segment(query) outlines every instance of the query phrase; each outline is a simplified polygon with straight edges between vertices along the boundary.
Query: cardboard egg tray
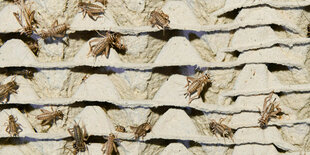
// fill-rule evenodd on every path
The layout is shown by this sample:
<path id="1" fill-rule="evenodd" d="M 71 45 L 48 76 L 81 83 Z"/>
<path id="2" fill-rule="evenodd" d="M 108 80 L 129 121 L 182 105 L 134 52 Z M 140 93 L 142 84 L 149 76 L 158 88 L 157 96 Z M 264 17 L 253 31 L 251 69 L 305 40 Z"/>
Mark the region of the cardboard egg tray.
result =
<path id="1" fill-rule="evenodd" d="M 117 8 L 125 7 L 128 14 L 135 12 L 134 16 L 152 11 L 153 6 L 144 0 L 124 1 L 120 2 L 109 2 L 103 17 L 93 20 L 74 9 L 78 2 L 70 2 L 54 4 L 67 6 L 64 12 L 71 15 L 68 19 L 70 27 L 65 38 L 78 43 L 66 46 L 59 42 L 46 43 L 43 39 L 37 38 L 40 46 L 39 56 L 35 56 L 22 38 L 14 37 L 5 40 L 0 48 L 0 68 L 9 70 L 13 67 L 31 67 L 37 69 L 32 80 L 19 76 L 15 76 L 19 87 L 16 94 L 11 94 L 8 102 L 1 105 L 0 122 L 8 122 L 8 115 L 14 115 L 23 130 L 18 137 L 12 137 L 6 131 L 7 124 L 0 126 L 0 137 L 4 142 L 0 146 L 0 153 L 35 154 L 72 154 L 74 140 L 67 130 L 76 123 L 85 128 L 90 137 L 87 143 L 87 150 L 78 154 L 103 154 L 101 148 L 110 133 L 114 133 L 117 137 L 115 143 L 120 154 L 289 154 L 310 153 L 310 117 L 309 113 L 310 83 L 309 45 L 310 41 L 306 36 L 306 22 L 299 22 L 307 13 L 304 8 L 310 5 L 310 1 L 278 1 L 234 0 L 218 1 L 223 5 L 212 12 L 205 12 L 210 18 L 209 24 L 202 24 L 197 7 L 197 2 L 209 6 L 215 5 L 204 1 L 158 1 L 156 6 L 169 15 L 170 29 L 165 29 L 165 34 L 159 29 L 143 22 L 137 25 L 119 24 L 117 17 Z M 121 55 L 111 47 L 109 57 L 102 56 L 94 57 L 88 56 L 89 48 L 88 42 L 95 37 L 86 37 L 82 42 L 72 36 L 84 33 L 91 33 L 95 31 L 122 32 L 127 49 L 125 55 Z M 213 84 L 207 85 L 200 98 L 194 100 L 190 105 L 184 95 L 187 76 L 197 76 L 196 68 L 208 70 Z M 19 7 L 9 2 L 2 2 L 0 21 L 0 38 L 19 32 L 21 27 L 13 16 L 13 12 L 19 12 Z M 259 128 L 258 121 L 264 100 L 274 90 L 273 98 L 278 102 L 282 111 L 281 118 L 271 118 L 266 129 Z M 64 118 L 55 122 L 52 126 L 42 126 L 35 116 L 41 114 L 40 109 L 52 110 L 61 110 L 64 114 Z M 213 135 L 209 127 L 211 120 L 218 120 L 225 117 L 223 123 L 234 130 L 233 139 Z M 148 121 L 152 126 L 152 130 L 144 137 L 136 140 L 129 126 L 137 126 Z M 33 0 L 33 8 L 39 8 L 40 15 L 51 14 L 52 4 L 48 1 Z M 40 54 L 52 50 L 51 57 L 68 49 L 74 51 L 69 58 L 56 61 Z M 9 82 L 14 76 L 1 75 L 1 85 Z M 123 133 L 115 131 L 116 124 L 124 126 L 127 132 Z M 239 10 L 233 19 L 224 16 L 232 14 Z M 204 43 L 209 49 L 203 48 L 199 43 Z M 205 56 L 212 51 L 211 58 Z M 193 33 L 197 38 L 191 39 Z M 155 42 L 161 45 L 152 46 Z M 153 50 L 154 53 L 146 53 Z"/>

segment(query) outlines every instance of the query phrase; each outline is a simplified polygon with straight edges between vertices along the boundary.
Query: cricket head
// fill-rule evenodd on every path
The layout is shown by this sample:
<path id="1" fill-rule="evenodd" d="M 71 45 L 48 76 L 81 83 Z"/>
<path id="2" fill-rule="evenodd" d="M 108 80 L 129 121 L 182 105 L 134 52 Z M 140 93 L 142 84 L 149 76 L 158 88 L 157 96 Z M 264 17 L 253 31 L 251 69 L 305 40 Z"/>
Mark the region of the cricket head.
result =
<path id="1" fill-rule="evenodd" d="M 62 111 L 61 110 L 57 110 L 56 113 L 57 116 L 61 119 L 63 119 L 64 115 Z"/>
<path id="2" fill-rule="evenodd" d="M 215 128 L 216 124 L 216 123 L 214 119 L 213 118 L 209 124 L 209 128 L 212 130 Z"/>
<path id="3" fill-rule="evenodd" d="M 267 118 L 263 117 L 261 117 L 258 121 L 259 124 L 262 129 L 265 129 L 267 126 L 268 120 L 268 116 Z"/>
<path id="4" fill-rule="evenodd" d="M 13 115 L 9 115 L 9 121 L 15 121 L 15 119 Z"/>

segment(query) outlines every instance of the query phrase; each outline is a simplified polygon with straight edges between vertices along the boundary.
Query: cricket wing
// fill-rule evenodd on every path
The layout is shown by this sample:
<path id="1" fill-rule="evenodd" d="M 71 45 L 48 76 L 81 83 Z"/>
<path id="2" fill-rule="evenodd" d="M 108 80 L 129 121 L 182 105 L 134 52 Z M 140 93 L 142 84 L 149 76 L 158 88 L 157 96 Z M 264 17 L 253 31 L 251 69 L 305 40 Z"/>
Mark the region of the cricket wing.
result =
<path id="1" fill-rule="evenodd" d="M 41 123 L 43 126 L 49 124 L 54 118 L 53 117 L 49 117 L 48 119 L 42 121 L 42 123 Z"/>
<path id="2" fill-rule="evenodd" d="M 43 113 L 41 114 L 36 116 L 36 119 L 41 120 L 46 120 L 51 117 L 51 114 L 47 113 Z"/>

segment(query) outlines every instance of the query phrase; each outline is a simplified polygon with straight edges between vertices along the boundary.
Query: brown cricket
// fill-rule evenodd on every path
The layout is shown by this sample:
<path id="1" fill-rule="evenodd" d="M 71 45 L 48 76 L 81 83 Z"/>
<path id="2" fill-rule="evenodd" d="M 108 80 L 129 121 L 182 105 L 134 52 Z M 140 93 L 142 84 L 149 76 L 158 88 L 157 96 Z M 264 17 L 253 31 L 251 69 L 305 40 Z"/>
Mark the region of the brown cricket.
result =
<path id="1" fill-rule="evenodd" d="M 258 121 L 259 124 L 261 128 L 266 128 L 267 124 L 268 126 L 268 121 L 269 121 L 271 117 L 275 117 L 281 112 L 281 108 L 279 108 L 279 104 L 275 104 L 275 98 L 271 103 L 270 101 L 274 92 L 272 91 L 264 100 L 263 109 L 262 111 L 259 109 L 261 117 Z M 269 103 L 267 106 L 268 101 Z M 276 112 L 275 110 L 276 108 Z"/>
<path id="2" fill-rule="evenodd" d="M 33 31 L 36 31 L 34 27 L 33 28 L 34 21 L 34 17 L 35 11 L 31 11 L 30 7 L 28 8 L 25 3 L 24 0 L 21 0 L 20 5 L 21 15 L 18 13 L 14 12 L 13 14 L 22 28 L 21 31 L 21 35 L 24 34 L 26 34 L 29 38 L 32 35 Z M 22 17 L 23 18 L 24 18 L 26 25 L 23 25 Z"/>
<path id="3" fill-rule="evenodd" d="M 104 155 L 106 152 L 106 155 L 112 155 L 113 151 L 117 153 L 118 153 L 117 147 L 116 146 L 114 142 L 114 140 L 116 137 L 114 134 L 110 133 L 108 137 L 108 139 L 106 143 L 104 143 L 101 150 L 102 150 Z"/>
<path id="4" fill-rule="evenodd" d="M 7 103 L 9 99 L 10 94 L 17 93 L 17 89 L 19 88 L 18 84 L 15 81 L 15 77 L 13 77 L 10 82 L 6 83 L 7 84 L 0 85 L 0 101 L 4 103 Z"/>
<path id="5" fill-rule="evenodd" d="M 4 73 L 8 76 L 15 75 L 20 75 L 27 79 L 28 79 L 32 80 L 34 77 L 34 72 L 38 71 L 34 68 L 7 68 L 7 71 Z"/>
<path id="6" fill-rule="evenodd" d="M 135 138 L 136 140 L 140 139 L 138 138 L 142 136 L 142 138 L 146 136 L 147 132 L 149 132 L 151 129 L 152 128 L 150 124 L 148 123 L 144 123 L 142 124 L 137 127 L 130 126 L 131 130 L 135 131 L 134 132 Z"/>
<path id="7" fill-rule="evenodd" d="M 116 131 L 125 133 L 126 131 L 125 127 L 118 125 L 114 127 L 116 128 L 115 129 Z"/>
<path id="8" fill-rule="evenodd" d="M 17 123 L 17 120 L 19 120 L 12 115 L 9 115 L 8 125 L 7 126 L 5 131 L 11 135 L 9 136 L 13 136 L 15 137 L 19 135 L 19 133 L 23 131 L 22 127 L 21 129 L 21 124 Z"/>
<path id="9" fill-rule="evenodd" d="M 169 22 L 170 24 L 169 16 L 166 14 L 161 10 L 155 9 L 157 10 L 152 11 L 150 14 L 150 20 L 149 18 L 151 25 L 152 23 L 152 27 L 157 26 L 157 28 L 161 29 L 162 28 L 164 29 L 169 28 Z"/>
<path id="10" fill-rule="evenodd" d="M 41 125 L 43 126 L 49 124 L 53 121 L 56 125 L 56 122 L 57 118 L 62 119 L 63 119 L 64 114 L 63 114 L 61 110 L 54 111 L 52 107 L 51 108 L 52 111 L 49 111 L 44 109 L 40 109 L 42 113 L 42 114 L 36 116 L 36 119 L 41 120 L 42 120 Z"/>
<path id="11" fill-rule="evenodd" d="M 58 21 L 59 20 L 54 20 L 56 21 L 52 24 L 51 28 L 50 28 L 46 31 L 42 30 L 40 34 L 40 37 L 44 39 L 48 38 L 49 37 L 53 37 L 53 38 L 57 37 L 61 38 L 65 36 L 67 28 L 68 29 L 69 29 L 69 25 L 65 23 L 64 24 L 60 24 L 59 26 Z"/>
<path id="12" fill-rule="evenodd" d="M 229 137 L 234 143 L 233 137 L 232 139 L 233 135 L 233 133 L 231 128 L 226 125 L 225 125 L 221 123 L 225 120 L 222 117 L 219 121 L 219 123 L 217 123 L 213 118 L 209 124 L 209 127 L 212 133 L 217 137 L 216 133 L 217 135 L 217 133 L 221 135 L 221 136 L 225 138 L 225 137 Z"/>
<path id="13" fill-rule="evenodd" d="M 110 49 L 112 47 L 116 48 L 120 50 L 126 50 L 126 46 L 125 45 L 121 43 L 121 34 L 117 33 L 112 33 L 106 32 L 106 33 L 105 37 L 98 32 L 97 33 L 101 36 L 105 38 L 99 38 L 93 39 L 90 41 L 89 42 L 90 50 L 88 54 L 89 55 L 93 55 L 91 56 L 97 57 L 97 56 L 102 54 L 106 56 L 106 58 L 108 58 Z M 95 42 L 97 42 L 97 44 L 93 45 L 91 44 Z"/>
<path id="14" fill-rule="evenodd" d="M 79 152 L 85 152 L 87 149 L 86 142 L 88 139 L 89 138 L 85 127 L 84 125 L 83 130 L 76 122 L 73 128 L 69 128 L 68 131 L 73 138 L 74 138 L 75 142 L 73 143 L 73 147 L 74 149 L 73 154 L 77 154 Z"/>
<path id="15" fill-rule="evenodd" d="M 78 7 L 82 10 L 83 14 L 83 18 L 85 18 L 86 14 L 93 20 L 96 21 L 100 16 L 102 14 L 105 12 L 104 8 L 98 5 L 90 3 L 91 2 L 87 3 L 83 2 L 79 2 L 78 5 Z M 96 18 L 93 17 L 96 16 Z"/>
<path id="16" fill-rule="evenodd" d="M 187 77 L 187 84 L 184 86 L 187 87 L 187 92 L 184 94 L 186 99 L 187 96 L 189 96 L 189 100 L 188 104 L 190 104 L 194 99 L 198 99 L 200 97 L 200 93 L 201 93 L 205 85 L 209 82 L 211 82 L 210 78 L 208 74 L 203 74 L 198 77 Z M 192 96 L 196 91 L 197 95 L 192 97 L 191 94 Z"/>

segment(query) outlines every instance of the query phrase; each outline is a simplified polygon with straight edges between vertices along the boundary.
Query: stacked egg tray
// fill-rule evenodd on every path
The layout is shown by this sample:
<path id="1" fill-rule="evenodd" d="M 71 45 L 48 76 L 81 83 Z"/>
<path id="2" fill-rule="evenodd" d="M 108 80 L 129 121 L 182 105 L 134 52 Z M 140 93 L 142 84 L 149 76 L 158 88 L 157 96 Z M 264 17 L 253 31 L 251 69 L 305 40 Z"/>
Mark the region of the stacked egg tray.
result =
<path id="1" fill-rule="evenodd" d="M 18 137 L 12 137 L 5 131 L 6 125 L 0 125 L 0 135 L 1 139 L 0 154 L 61 154 L 72 153 L 65 150 L 65 146 L 72 149 L 73 139 L 67 130 L 77 123 L 85 128 L 90 137 L 87 142 L 87 150 L 78 154 L 103 154 L 101 148 L 110 132 L 117 136 L 115 141 L 119 154 L 291 154 L 310 153 L 310 80 L 309 75 L 310 67 L 309 40 L 306 36 L 309 12 L 310 1 L 218 0 L 214 2 L 201 0 L 174 1 L 148 0 L 134 0 L 108 1 L 104 15 L 96 21 L 82 15 L 77 6 L 78 1 L 33 0 L 31 9 L 36 10 L 34 18 L 39 24 L 39 30 L 49 27 L 56 19 L 61 23 L 66 22 L 70 27 L 65 38 L 55 40 L 38 38 L 39 50 L 37 56 L 28 47 L 25 37 L 18 32 L 21 27 L 13 16 L 13 12 L 19 12 L 19 7 L 9 1 L 1 1 L 0 32 L 0 70 L 9 70 L 13 68 L 37 68 L 32 80 L 17 75 L 15 79 L 19 86 L 16 94 L 11 94 L 8 102 L 1 105 L 0 119 L 3 124 L 8 121 L 8 115 L 14 115 L 23 130 Z M 121 33 L 127 52 L 119 53 L 111 48 L 109 57 L 102 56 L 94 57 L 88 56 L 89 48 L 88 42 L 93 38 L 98 37 L 96 30 L 102 32 L 108 31 Z M 184 95 L 187 76 L 198 76 L 197 70 L 207 70 L 211 77 L 212 82 L 205 86 L 200 98 L 195 99 L 190 105 Z M 265 129 L 260 128 L 258 122 L 265 98 L 272 91 L 283 112 L 280 118 L 272 118 Z M 170 28 L 163 31 L 150 25 L 147 17 L 155 8 L 159 8 L 170 17 Z M 221 118 L 225 118 L 223 123 L 234 130 L 233 140 L 213 135 L 208 126 L 212 119 L 217 121 Z M 52 126 L 43 126 L 35 117 L 41 113 L 40 109 L 52 110 L 51 108 L 64 112 L 64 118 L 56 121 Z M 129 126 L 137 126 L 148 121 L 152 126 L 152 130 L 143 138 L 136 140 Z M 2 85 L 8 82 L 13 78 L 3 73 L 0 77 Z M 125 126 L 127 132 L 123 133 L 115 131 L 115 125 Z"/>

